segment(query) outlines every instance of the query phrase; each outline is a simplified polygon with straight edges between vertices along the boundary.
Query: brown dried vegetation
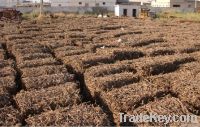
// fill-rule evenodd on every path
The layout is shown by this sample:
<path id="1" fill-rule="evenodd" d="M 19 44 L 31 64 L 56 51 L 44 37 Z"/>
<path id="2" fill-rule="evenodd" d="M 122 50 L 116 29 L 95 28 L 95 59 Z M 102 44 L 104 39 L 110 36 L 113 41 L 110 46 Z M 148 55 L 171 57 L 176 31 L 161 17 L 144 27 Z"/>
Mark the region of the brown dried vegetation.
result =
<path id="1" fill-rule="evenodd" d="M 20 24 L 8 23 L 0 23 L 0 64 L 0 125 L 5 126 L 25 125 L 32 126 L 109 126 L 114 125 L 165 126 L 163 123 L 154 122 L 150 123 L 119 123 L 119 112 L 131 115 L 143 113 L 144 114 L 155 113 L 162 115 L 176 114 L 177 115 L 192 114 L 199 117 L 200 113 L 200 89 L 199 84 L 200 80 L 199 24 L 195 23 L 182 23 L 179 25 L 176 19 L 165 22 L 157 20 L 142 20 L 123 17 L 111 17 L 102 19 L 91 16 L 66 15 L 61 17 L 39 21 L 24 21 Z M 179 122 L 174 122 L 167 125 L 172 126 L 183 125 Z M 185 124 L 189 126 L 190 122 Z"/>

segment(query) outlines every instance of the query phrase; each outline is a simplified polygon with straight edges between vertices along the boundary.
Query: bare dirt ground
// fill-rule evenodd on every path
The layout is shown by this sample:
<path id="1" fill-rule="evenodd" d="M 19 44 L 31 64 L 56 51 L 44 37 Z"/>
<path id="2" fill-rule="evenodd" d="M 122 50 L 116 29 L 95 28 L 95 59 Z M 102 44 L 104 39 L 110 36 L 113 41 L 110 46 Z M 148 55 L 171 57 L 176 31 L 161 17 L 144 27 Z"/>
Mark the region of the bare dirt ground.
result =
<path id="1" fill-rule="evenodd" d="M 119 113 L 132 114 L 142 114 L 156 113 L 160 115 L 167 115 L 174 114 L 181 115 L 192 114 L 200 117 L 200 23 L 182 22 L 175 20 L 162 21 L 160 20 L 141 20 L 129 18 L 120 18 L 112 17 L 103 19 L 90 16 L 67 16 L 63 18 L 52 19 L 48 18 L 42 21 L 24 21 L 20 24 L 8 23 L 0 22 L 0 125 L 38 125 L 42 126 L 53 125 L 64 125 L 68 126 L 87 125 L 136 125 L 140 126 L 147 125 L 162 125 L 165 123 L 120 123 Z M 189 123 L 172 122 L 167 125 L 180 125 Z"/>

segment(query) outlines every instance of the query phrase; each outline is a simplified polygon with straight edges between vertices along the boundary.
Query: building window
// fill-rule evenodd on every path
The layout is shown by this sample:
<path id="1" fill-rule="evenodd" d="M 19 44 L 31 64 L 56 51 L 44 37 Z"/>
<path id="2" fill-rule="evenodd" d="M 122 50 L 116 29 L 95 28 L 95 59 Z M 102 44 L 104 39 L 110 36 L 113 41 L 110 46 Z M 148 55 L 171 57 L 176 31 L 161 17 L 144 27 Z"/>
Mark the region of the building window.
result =
<path id="1" fill-rule="evenodd" d="M 136 17 L 137 13 L 137 10 L 136 9 L 132 9 L 132 16 L 135 17 Z"/>
<path id="2" fill-rule="evenodd" d="M 85 3 L 85 7 L 89 7 L 89 3 Z"/>
<path id="3" fill-rule="evenodd" d="M 173 7 L 180 7 L 180 5 L 173 5 Z"/>
<path id="4" fill-rule="evenodd" d="M 96 3 L 96 6 L 99 7 L 99 3 Z"/>
<path id="5" fill-rule="evenodd" d="M 103 5 L 106 5 L 106 2 L 103 2 Z"/>
<path id="6" fill-rule="evenodd" d="M 188 8 L 191 8 L 191 5 L 189 3 Z"/>
<path id="7" fill-rule="evenodd" d="M 82 2 L 79 2 L 79 5 L 82 5 Z"/>
<path id="8" fill-rule="evenodd" d="M 123 9 L 123 16 L 127 16 L 127 9 Z"/>
<path id="9" fill-rule="evenodd" d="M 58 6 L 62 6 L 60 3 Z"/>

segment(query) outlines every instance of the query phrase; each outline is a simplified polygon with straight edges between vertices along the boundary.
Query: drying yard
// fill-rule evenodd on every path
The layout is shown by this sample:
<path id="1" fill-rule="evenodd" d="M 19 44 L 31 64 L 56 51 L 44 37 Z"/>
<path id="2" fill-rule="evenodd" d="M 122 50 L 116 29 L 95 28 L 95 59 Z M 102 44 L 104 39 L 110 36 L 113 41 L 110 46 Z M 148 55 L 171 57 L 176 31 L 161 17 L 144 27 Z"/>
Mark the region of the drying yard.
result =
<path id="1" fill-rule="evenodd" d="M 0 125 L 5 126 L 16 125 L 59 126 L 63 125 L 67 126 L 90 125 L 98 126 L 113 125 L 136 125 L 140 126 L 149 125 L 162 125 L 165 123 L 150 122 L 152 123 L 120 123 L 120 113 L 130 114 L 128 115 L 156 113 L 160 115 L 168 115 L 172 114 L 181 115 L 196 115 L 199 119 L 200 113 L 200 30 L 199 23 L 185 22 L 180 22 L 177 20 L 161 21 L 141 20 L 129 18 L 117 18 L 113 17 L 103 19 L 90 16 L 67 16 L 62 18 L 52 19 L 48 18 L 43 21 L 23 21 L 21 24 L 0 22 Z M 172 122 L 167 125 L 172 126 L 191 123 Z"/>

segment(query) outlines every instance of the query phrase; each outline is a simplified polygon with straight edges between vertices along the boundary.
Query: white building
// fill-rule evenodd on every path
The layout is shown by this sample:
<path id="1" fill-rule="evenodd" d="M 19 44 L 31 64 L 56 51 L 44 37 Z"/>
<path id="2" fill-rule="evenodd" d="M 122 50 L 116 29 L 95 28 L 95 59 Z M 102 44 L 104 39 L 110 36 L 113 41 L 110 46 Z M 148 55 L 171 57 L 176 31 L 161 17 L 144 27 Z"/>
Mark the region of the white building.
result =
<path id="1" fill-rule="evenodd" d="M 137 2 L 147 3 L 151 3 L 152 0 L 117 0 L 118 3 L 124 3 Z"/>
<path id="2" fill-rule="evenodd" d="M 172 0 L 154 0 L 151 2 L 151 6 L 154 7 L 170 7 L 170 1 Z"/>
<path id="3" fill-rule="evenodd" d="M 3 7 L 11 7 L 16 6 L 17 3 L 21 1 L 17 0 L 0 0 L 0 6 Z"/>
<path id="4" fill-rule="evenodd" d="M 125 3 L 121 4 L 123 3 L 115 5 L 115 16 L 125 16 L 134 17 L 138 17 L 141 10 L 141 6 L 131 4 L 127 3 L 128 4 Z"/>
<path id="5" fill-rule="evenodd" d="M 144 7 L 146 7 L 146 5 L 150 5 L 151 4 L 151 0 L 118 0 L 117 3 L 117 5 L 115 5 L 115 16 L 125 16 L 134 17 L 138 17 L 141 12 L 141 9 Z"/>
<path id="6" fill-rule="evenodd" d="M 83 7 L 94 7 L 98 6 L 105 7 L 109 7 L 113 6 L 113 8 L 116 3 L 116 0 L 50 0 L 51 6 L 69 6 L 80 7 L 78 6 Z"/>
<path id="7" fill-rule="evenodd" d="M 34 3 L 40 3 L 40 0 L 30 0 Z M 49 0 L 43 0 L 43 2 L 49 2 Z"/>
<path id="8" fill-rule="evenodd" d="M 14 7 L 18 5 L 23 3 L 27 3 L 30 2 L 30 3 L 33 1 L 29 0 L 0 0 L 0 7 Z"/>
<path id="9" fill-rule="evenodd" d="M 0 5 L 0 7 L 5 7 L 7 4 L 6 0 L 1 0 Z"/>

